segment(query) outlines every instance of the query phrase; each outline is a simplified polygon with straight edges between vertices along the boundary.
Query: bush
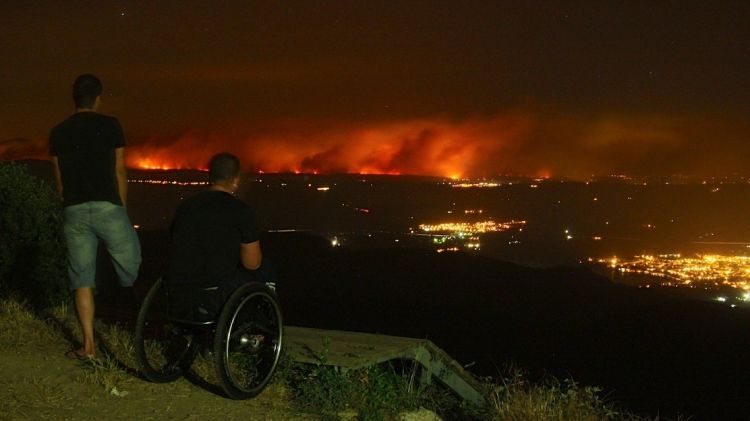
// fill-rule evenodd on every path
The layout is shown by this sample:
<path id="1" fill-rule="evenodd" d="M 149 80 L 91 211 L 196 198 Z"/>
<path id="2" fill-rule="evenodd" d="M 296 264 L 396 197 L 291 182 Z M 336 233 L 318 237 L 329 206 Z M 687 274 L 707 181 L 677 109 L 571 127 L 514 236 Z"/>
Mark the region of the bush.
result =
<path id="1" fill-rule="evenodd" d="M 417 409 L 427 399 L 420 390 L 410 390 L 408 380 L 389 365 L 377 366 L 355 370 L 345 371 L 333 366 L 297 364 L 292 370 L 292 375 L 285 380 L 291 391 L 295 401 L 302 410 L 334 418 L 337 413 L 351 409 L 358 414 L 358 419 L 367 420 L 393 419 L 400 411 Z"/>
<path id="2" fill-rule="evenodd" d="M 68 297 L 67 286 L 65 246 L 62 231 L 62 215 L 61 208 L 50 184 L 31 176 L 24 165 L 10 162 L 0 162 L 0 294 L 7 296 L 12 293 L 18 294 L 36 308 L 40 308 L 58 304 Z"/>
<path id="3" fill-rule="evenodd" d="M 508 377 L 501 379 L 501 383 L 494 386 L 491 396 L 492 420 L 501 421 L 529 420 L 531 419 L 585 421 L 645 421 L 649 420 L 625 411 L 620 411 L 612 404 L 604 401 L 600 396 L 601 390 L 596 387 L 581 386 L 571 379 L 567 379 L 561 382 L 551 377 L 537 384 L 529 383 L 520 371 L 513 370 Z"/>
<path id="4" fill-rule="evenodd" d="M 425 391 L 413 384 L 414 376 L 407 372 L 400 372 L 391 364 L 383 364 L 355 370 L 345 370 L 338 367 L 327 365 L 330 340 L 326 337 L 323 342 L 323 350 L 314 354 L 320 363 L 315 364 L 306 364 L 294 363 L 288 354 L 283 354 L 276 374 L 277 378 L 289 388 L 295 403 L 302 411 L 316 413 L 326 419 L 339 419 L 340 414 L 347 411 L 354 411 L 360 420 L 374 420 L 393 419 L 400 411 L 416 409 L 428 400 Z"/>

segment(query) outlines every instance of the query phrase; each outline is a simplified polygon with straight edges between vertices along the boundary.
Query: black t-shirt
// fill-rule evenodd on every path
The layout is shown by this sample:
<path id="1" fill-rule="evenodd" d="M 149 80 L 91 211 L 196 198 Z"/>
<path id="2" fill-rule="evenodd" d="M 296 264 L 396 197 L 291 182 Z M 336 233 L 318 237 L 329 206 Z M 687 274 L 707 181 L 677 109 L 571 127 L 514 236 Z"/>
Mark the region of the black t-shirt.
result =
<path id="1" fill-rule="evenodd" d="M 57 157 L 62 180 L 64 207 L 90 201 L 107 201 L 115 204 L 122 205 L 118 190 L 115 168 L 115 149 L 125 146 L 124 136 L 119 122 L 116 118 L 92 112 L 80 112 L 73 115 L 52 129 L 49 139 L 49 154 Z"/>
<path id="2" fill-rule="evenodd" d="M 182 285 L 215 286 L 221 281 L 233 278 L 241 262 L 240 243 L 251 243 L 259 240 L 259 234 L 255 222 L 254 212 L 248 205 L 226 192 L 208 190 L 201 193 L 183 202 L 176 211 L 171 228 L 171 246 L 167 277 L 169 283 L 173 285 Z"/>

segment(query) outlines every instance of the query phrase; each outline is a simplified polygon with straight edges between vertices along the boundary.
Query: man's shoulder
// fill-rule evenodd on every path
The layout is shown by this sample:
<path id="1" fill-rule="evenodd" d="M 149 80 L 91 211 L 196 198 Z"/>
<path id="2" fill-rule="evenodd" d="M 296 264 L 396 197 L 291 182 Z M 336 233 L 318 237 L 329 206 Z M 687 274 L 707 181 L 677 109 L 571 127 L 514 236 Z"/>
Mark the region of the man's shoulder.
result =
<path id="1" fill-rule="evenodd" d="M 53 135 L 59 133 L 63 131 L 72 124 L 70 119 L 74 116 L 70 116 L 65 119 L 61 121 L 52 128 L 51 133 Z"/>
<path id="2" fill-rule="evenodd" d="M 90 122 L 93 124 L 101 125 L 116 128 L 120 128 L 120 124 L 119 120 L 115 117 L 103 114 L 97 113 L 91 113 L 88 115 L 80 117 L 85 121 Z"/>
<path id="3" fill-rule="evenodd" d="M 109 122 L 113 124 L 118 124 L 119 126 L 119 121 L 116 117 L 104 114 L 98 113 L 94 113 L 95 117 L 104 121 L 105 121 Z"/>
<path id="4" fill-rule="evenodd" d="M 77 112 L 70 115 L 53 127 L 53 131 L 69 127 L 75 127 L 88 124 L 97 124 L 120 125 L 119 121 L 116 117 L 96 112 Z"/>
<path id="5" fill-rule="evenodd" d="M 54 148 L 58 145 L 65 144 L 75 138 L 90 136 L 94 132 L 103 134 L 109 139 L 113 139 L 113 147 L 117 148 L 124 145 L 122 129 L 118 119 L 114 117 L 93 112 L 79 112 L 71 115 L 53 127 L 49 136 L 50 145 Z"/>
<path id="6" fill-rule="evenodd" d="M 50 142 L 60 142 L 62 137 L 67 137 L 75 127 L 75 123 L 73 119 L 74 115 L 69 116 L 57 124 L 51 129 L 49 137 Z"/>
<path id="7" fill-rule="evenodd" d="M 252 211 L 252 208 L 245 202 L 228 193 L 218 191 L 206 190 L 186 199 L 180 204 L 179 208 L 183 209 L 202 208 L 217 208 L 229 210 Z"/>
<path id="8" fill-rule="evenodd" d="M 228 197 L 224 199 L 229 203 L 230 207 L 231 206 L 239 211 L 246 212 L 248 211 L 251 212 L 253 211 L 251 206 L 242 200 L 235 196 L 230 194 L 227 194 Z"/>
<path id="9" fill-rule="evenodd" d="M 234 195 L 230 193 L 219 191 L 208 190 L 201 193 L 208 200 L 219 202 L 230 206 L 243 207 L 250 207 L 245 202 L 238 198 Z"/>
<path id="10" fill-rule="evenodd" d="M 223 197 L 210 190 L 204 190 L 182 201 L 178 208 L 181 209 L 202 208 L 214 204 L 223 202 Z"/>
<path id="11" fill-rule="evenodd" d="M 76 112 L 65 119 L 54 127 L 53 131 L 68 127 L 75 127 L 90 124 L 103 124 L 115 126 L 120 126 L 120 122 L 116 117 L 96 112 Z"/>

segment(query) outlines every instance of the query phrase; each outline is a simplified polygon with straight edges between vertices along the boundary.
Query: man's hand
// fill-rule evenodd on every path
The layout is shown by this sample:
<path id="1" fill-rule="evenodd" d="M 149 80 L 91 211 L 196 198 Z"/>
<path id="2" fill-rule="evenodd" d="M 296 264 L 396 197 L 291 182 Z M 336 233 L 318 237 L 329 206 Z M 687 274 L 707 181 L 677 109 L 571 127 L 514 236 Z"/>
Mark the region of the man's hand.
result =
<path id="1" fill-rule="evenodd" d="M 127 191 L 127 176 L 125 164 L 124 151 L 124 146 L 119 148 L 115 149 L 115 171 L 117 182 L 119 196 L 121 200 L 123 207 L 126 207 Z"/>
<path id="2" fill-rule="evenodd" d="M 252 270 L 256 270 L 261 266 L 262 260 L 262 255 L 259 240 L 251 243 L 240 243 L 241 261 L 242 265 L 246 268 Z"/>
<path id="3" fill-rule="evenodd" d="M 57 156 L 53 156 L 52 161 L 54 169 L 55 180 L 56 184 L 56 191 L 59 198 L 62 199 L 63 191 L 62 179 Z"/>

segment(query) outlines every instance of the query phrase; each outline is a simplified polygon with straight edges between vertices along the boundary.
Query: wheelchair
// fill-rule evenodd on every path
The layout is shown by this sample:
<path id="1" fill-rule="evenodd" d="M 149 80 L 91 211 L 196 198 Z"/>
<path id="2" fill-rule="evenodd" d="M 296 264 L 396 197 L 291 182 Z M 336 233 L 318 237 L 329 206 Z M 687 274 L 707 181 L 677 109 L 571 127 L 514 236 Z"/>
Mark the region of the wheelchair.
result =
<path id="1" fill-rule="evenodd" d="M 187 318 L 172 311 L 175 303 L 170 303 L 170 295 L 174 295 L 175 287 L 167 287 L 163 278 L 159 278 L 146 295 L 138 313 L 135 329 L 135 345 L 136 359 L 145 378 L 156 383 L 164 383 L 176 380 L 188 371 L 197 355 L 199 346 L 207 341 L 212 347 L 215 370 L 222 388 L 231 399 L 247 399 L 257 396 L 268 384 L 278 364 L 283 344 L 283 323 L 280 305 L 273 290 L 261 282 L 252 282 L 243 285 L 233 292 L 222 306 L 217 318 L 206 312 L 207 318 L 193 317 Z M 218 297 L 218 287 L 188 289 L 189 293 L 195 295 L 212 294 Z"/>

